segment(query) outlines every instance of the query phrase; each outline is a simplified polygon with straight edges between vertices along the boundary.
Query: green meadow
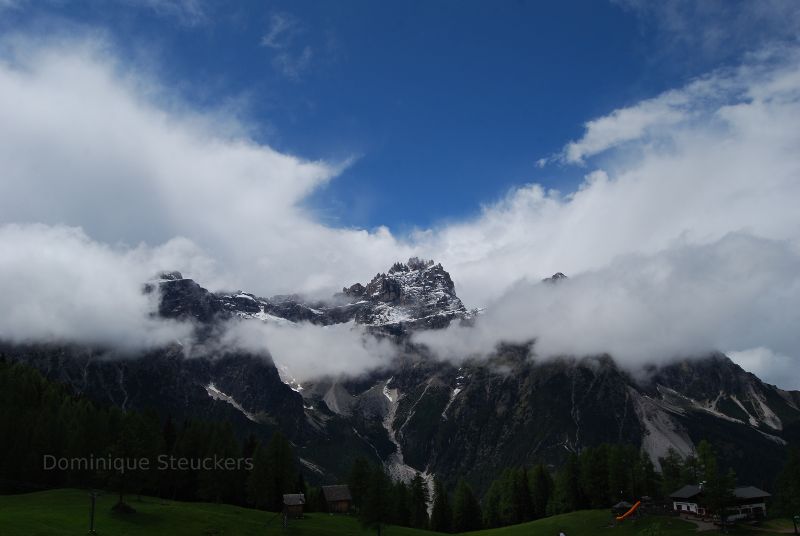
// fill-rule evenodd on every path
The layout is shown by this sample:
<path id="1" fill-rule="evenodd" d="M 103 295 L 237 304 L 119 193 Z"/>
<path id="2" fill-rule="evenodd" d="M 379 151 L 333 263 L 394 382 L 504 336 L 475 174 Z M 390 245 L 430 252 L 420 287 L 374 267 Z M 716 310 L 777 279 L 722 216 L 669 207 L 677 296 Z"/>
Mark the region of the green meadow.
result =
<path id="1" fill-rule="evenodd" d="M 134 514 L 120 514 L 110 511 L 116 500 L 116 495 L 99 495 L 96 506 L 95 525 L 98 536 L 142 536 L 146 535 L 195 536 L 293 535 L 304 536 L 365 536 L 376 532 L 363 529 L 355 517 L 317 513 L 307 514 L 303 519 L 291 521 L 286 529 L 282 528 L 281 519 L 273 513 L 221 504 L 180 502 L 147 497 L 137 500 L 134 496 L 127 500 L 136 510 Z M 0 533 L 4 536 L 65 536 L 88 534 L 90 500 L 86 491 L 62 489 L 19 495 L 0 496 Z M 678 536 L 698 533 L 693 524 L 676 518 L 648 516 L 611 527 L 611 516 L 607 511 L 589 510 L 556 516 L 524 524 L 469 533 L 476 536 L 557 536 L 561 530 L 568 536 L 612 535 L 617 536 Z M 731 530 L 732 534 L 775 534 L 788 532 L 792 524 L 784 520 L 769 521 L 759 530 L 742 528 Z M 431 536 L 439 533 L 389 526 L 382 531 L 383 536 Z M 709 531 L 702 534 L 713 534 L 718 531 Z"/>

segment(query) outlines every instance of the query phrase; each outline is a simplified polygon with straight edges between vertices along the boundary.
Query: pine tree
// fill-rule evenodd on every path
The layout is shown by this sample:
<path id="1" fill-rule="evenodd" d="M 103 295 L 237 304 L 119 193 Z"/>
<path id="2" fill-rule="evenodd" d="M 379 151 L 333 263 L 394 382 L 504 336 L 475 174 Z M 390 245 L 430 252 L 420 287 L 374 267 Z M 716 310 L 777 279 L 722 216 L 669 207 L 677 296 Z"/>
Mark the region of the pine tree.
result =
<path id="1" fill-rule="evenodd" d="M 682 466 L 681 479 L 682 485 L 689 484 L 698 485 L 702 479 L 702 465 L 699 459 L 693 455 L 689 455 L 684 459 Z"/>
<path id="2" fill-rule="evenodd" d="M 547 509 L 553 490 L 553 483 L 552 478 L 547 471 L 544 465 L 540 464 L 533 467 L 529 476 L 532 500 L 533 516 L 534 519 L 544 518 L 547 514 Z"/>
<path id="3" fill-rule="evenodd" d="M 206 440 L 206 427 L 203 423 L 186 420 L 183 424 L 174 447 L 174 456 L 179 459 L 198 459 L 204 456 Z M 172 498 L 186 500 L 196 499 L 198 472 L 191 468 L 184 470 L 176 469 L 170 473 L 171 478 Z M 110 420 L 113 426 L 114 418 L 112 414 Z"/>
<path id="4" fill-rule="evenodd" d="M 356 509 L 360 509 L 366 496 L 367 489 L 371 475 L 371 470 L 369 462 L 364 457 L 357 457 L 353 462 L 348 479 L 348 485 L 350 489 L 354 505 Z"/>
<path id="5" fill-rule="evenodd" d="M 359 516 L 362 524 L 367 528 L 376 530 L 378 535 L 380 536 L 382 528 L 389 521 L 391 514 L 391 481 L 380 466 L 376 466 L 370 473 L 366 490 L 362 498 L 362 505 Z"/>
<path id="6" fill-rule="evenodd" d="M 660 475 L 656 472 L 655 467 L 646 451 L 642 451 L 640 464 L 642 477 L 641 484 L 641 489 L 640 496 L 643 495 L 653 497 L 658 495 L 660 487 Z"/>
<path id="7" fill-rule="evenodd" d="M 638 465 L 639 459 L 638 453 L 635 460 L 630 458 L 626 448 L 620 445 L 610 445 L 607 451 L 608 489 L 609 494 L 607 500 L 613 503 L 631 498 L 632 494 L 630 483 L 630 466 Z"/>
<path id="8" fill-rule="evenodd" d="M 662 469 L 661 476 L 662 480 L 661 485 L 661 497 L 669 497 L 669 495 L 677 490 L 686 483 L 683 479 L 685 474 L 683 466 L 683 460 L 677 451 L 670 447 L 667 452 L 666 456 L 658 459 Z"/>
<path id="9" fill-rule="evenodd" d="M 514 470 L 513 485 L 513 493 L 516 510 L 518 514 L 517 523 L 533 520 L 533 511 L 532 498 L 529 483 L 527 471 L 524 467 Z"/>
<path id="10" fill-rule="evenodd" d="M 501 474 L 499 480 L 499 515 L 501 524 L 506 525 L 519 524 L 522 520 L 521 514 L 522 510 L 522 506 L 520 502 L 520 492 L 518 484 L 519 475 L 517 469 L 506 469 Z"/>
<path id="11" fill-rule="evenodd" d="M 581 492 L 579 482 L 579 459 L 574 453 L 569 455 L 565 463 L 559 471 L 555 480 L 552 505 L 552 513 L 556 514 L 572 512 L 578 509 L 582 506 Z"/>
<path id="12" fill-rule="evenodd" d="M 612 495 L 609 490 L 608 469 L 608 452 L 609 450 L 607 445 L 601 445 L 594 448 L 588 448 L 581 452 L 580 459 L 580 486 L 588 501 L 590 507 L 595 508 L 604 508 L 608 506 Z"/>
<path id="13" fill-rule="evenodd" d="M 270 476 L 269 463 L 265 447 L 258 445 L 253 456 L 253 467 L 247 482 L 247 488 L 248 500 L 255 508 L 267 510 L 270 505 L 268 499 L 270 483 L 268 481 Z"/>
<path id="14" fill-rule="evenodd" d="M 140 421 L 141 416 L 133 411 L 124 415 L 119 433 L 111 451 L 111 457 L 118 465 L 109 472 L 108 484 L 118 495 L 118 500 L 113 508 L 130 512 L 130 508 L 124 503 L 124 495 L 139 491 L 141 484 L 141 473 L 135 467 L 127 464 L 141 458 L 145 449 L 140 432 L 142 428 Z"/>
<path id="15" fill-rule="evenodd" d="M 300 492 L 293 489 L 296 480 L 293 454 L 289 442 L 280 432 L 276 432 L 271 439 L 266 450 L 266 456 L 268 463 L 267 473 L 268 487 L 266 500 L 271 511 L 281 511 L 283 502 L 282 498 L 283 494 Z"/>
<path id="16" fill-rule="evenodd" d="M 502 481 L 496 478 L 491 484 L 483 499 L 483 523 L 486 528 L 496 528 L 502 526 L 503 522 L 500 510 L 500 505 L 502 498 Z"/>
<path id="17" fill-rule="evenodd" d="M 430 526 L 431 530 L 439 532 L 451 532 L 452 526 L 453 513 L 451 509 L 447 492 L 440 480 L 437 477 L 434 481 L 434 499 L 430 522 Z"/>
<path id="18" fill-rule="evenodd" d="M 453 522 L 452 527 L 454 532 L 461 533 L 481 529 L 481 523 L 482 519 L 480 506 L 471 488 L 463 478 L 457 484 L 454 496 L 453 513 Z"/>
<path id="19" fill-rule="evenodd" d="M 234 496 L 237 476 L 237 471 L 218 467 L 215 463 L 212 468 L 205 468 L 199 472 L 198 481 L 198 495 L 200 499 L 216 502 L 228 501 Z M 222 460 L 234 460 L 238 453 L 238 448 L 233 431 L 229 423 L 215 425 L 210 428 L 210 433 L 207 445 L 206 458 L 211 459 L 215 457 Z"/>
<path id="20" fill-rule="evenodd" d="M 777 492 L 774 507 L 776 512 L 789 517 L 800 514 L 800 448 L 796 447 L 791 447 L 788 452 L 787 461 L 782 470 L 778 478 L 776 488 Z"/>
<path id="21" fill-rule="evenodd" d="M 277 512 L 282 510 L 282 496 L 286 493 L 299 493 L 303 491 L 294 489 L 297 483 L 293 454 L 289 443 L 280 432 L 275 432 L 266 448 L 259 446 L 256 450 L 253 459 L 253 469 L 248 480 L 248 495 L 250 502 L 258 508 Z"/>
<path id="22" fill-rule="evenodd" d="M 735 475 L 732 470 L 725 474 L 721 474 L 714 449 L 708 441 L 702 440 L 698 445 L 697 450 L 698 454 L 697 458 L 699 468 L 704 479 L 703 488 L 703 493 L 710 511 L 720 516 L 723 526 L 725 525 L 725 511 L 732 501 L 735 484 Z"/>
<path id="23" fill-rule="evenodd" d="M 162 429 L 162 434 L 164 447 L 164 451 L 167 455 L 172 453 L 177 439 L 177 431 L 171 415 L 168 415 Z"/>
<path id="24" fill-rule="evenodd" d="M 409 487 L 410 525 L 414 528 L 425 529 L 428 525 L 428 505 L 429 497 L 427 483 L 418 472 L 412 479 Z"/>
<path id="25" fill-rule="evenodd" d="M 411 522 L 410 501 L 408 486 L 402 480 L 398 480 L 393 484 L 392 495 L 392 500 L 391 517 L 392 523 L 401 526 L 410 526 Z"/>

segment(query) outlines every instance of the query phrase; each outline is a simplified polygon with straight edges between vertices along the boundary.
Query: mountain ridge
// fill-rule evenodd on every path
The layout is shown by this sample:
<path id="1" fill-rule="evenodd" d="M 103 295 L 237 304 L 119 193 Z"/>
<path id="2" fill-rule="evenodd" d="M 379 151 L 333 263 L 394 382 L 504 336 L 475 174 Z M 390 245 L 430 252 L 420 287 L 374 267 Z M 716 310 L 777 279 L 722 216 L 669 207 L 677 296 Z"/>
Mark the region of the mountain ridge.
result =
<path id="1" fill-rule="evenodd" d="M 655 465 L 670 447 L 687 456 L 701 439 L 709 438 L 720 447 L 723 460 L 749 482 L 767 486 L 780 465 L 786 444 L 800 437 L 800 394 L 765 384 L 721 354 L 715 353 L 651 368 L 644 378 L 634 378 L 608 355 L 533 359 L 527 346 L 502 345 L 485 361 L 469 359 L 458 365 L 437 359 L 409 336 L 416 331 L 476 320 L 456 295 L 454 281 L 441 264 L 414 258 L 375 275 L 367 284 L 355 283 L 325 302 L 288 294 L 264 299 L 242 291 L 213 293 L 178 272 L 163 272 L 144 286 L 145 293 L 159 292 L 158 316 L 194 322 L 201 340 L 218 338 L 220 323 L 230 320 L 329 325 L 349 323 L 360 325 L 378 337 L 390 337 L 400 350 L 391 365 L 353 378 L 331 377 L 298 383 L 275 365 L 267 352 L 255 353 L 208 347 L 211 355 L 187 358 L 177 345 L 146 351 L 131 359 L 117 359 L 106 350 L 72 345 L 0 345 L 1 353 L 28 363 L 93 398 L 122 407 L 155 407 L 163 414 L 184 417 L 211 415 L 234 422 L 241 433 L 255 433 L 263 438 L 280 429 L 294 442 L 310 479 L 331 482 L 343 479 L 349 461 L 359 454 L 381 461 L 397 476 L 406 478 L 418 471 L 428 476 L 435 474 L 451 485 L 463 475 L 480 491 L 505 467 L 542 462 L 557 466 L 568 453 L 604 442 L 633 443 L 649 454 Z M 560 284 L 568 278 L 560 272 L 543 282 Z"/>

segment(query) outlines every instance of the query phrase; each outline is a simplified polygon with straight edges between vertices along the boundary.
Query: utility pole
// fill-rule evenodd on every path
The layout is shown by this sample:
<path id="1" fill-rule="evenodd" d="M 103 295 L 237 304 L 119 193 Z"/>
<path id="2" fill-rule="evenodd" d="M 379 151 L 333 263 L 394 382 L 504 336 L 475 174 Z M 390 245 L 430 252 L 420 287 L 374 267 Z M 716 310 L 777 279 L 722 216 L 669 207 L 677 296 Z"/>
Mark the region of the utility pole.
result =
<path id="1" fill-rule="evenodd" d="M 95 510 L 97 494 L 96 490 L 89 493 L 91 501 L 90 525 L 88 535 L 95 535 L 97 534 L 94 527 Z"/>

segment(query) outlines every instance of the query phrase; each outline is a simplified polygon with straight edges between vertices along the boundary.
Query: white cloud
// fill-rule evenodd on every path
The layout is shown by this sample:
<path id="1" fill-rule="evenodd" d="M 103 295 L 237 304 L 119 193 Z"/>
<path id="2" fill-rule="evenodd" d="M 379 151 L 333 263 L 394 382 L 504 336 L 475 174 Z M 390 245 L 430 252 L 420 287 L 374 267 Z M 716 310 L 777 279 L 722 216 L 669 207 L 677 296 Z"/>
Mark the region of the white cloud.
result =
<path id="1" fill-rule="evenodd" d="M 261 45 L 273 50 L 272 64 L 274 69 L 291 80 L 298 80 L 310 66 L 314 53 L 310 45 L 298 45 L 296 41 L 298 36 L 304 32 L 304 26 L 297 17 L 287 13 L 272 13 L 267 31 L 262 37 Z"/>
<path id="2" fill-rule="evenodd" d="M 800 121 L 800 66 L 796 49 L 780 50 L 734 70 L 719 72 L 658 97 L 654 101 L 684 103 L 670 113 L 670 121 L 659 121 L 651 128 L 639 128 L 643 121 L 632 111 L 651 106 L 636 104 L 589 123 L 597 126 L 592 139 L 614 139 L 614 132 L 635 132 L 620 146 L 618 141 L 605 143 L 604 168 L 590 171 L 578 191 L 567 195 L 546 191 L 536 184 L 520 187 L 496 204 L 486 206 L 476 219 L 419 233 L 415 240 L 423 255 L 438 258 L 454 275 L 458 291 L 469 305 L 483 304 L 502 293 L 512 281 L 527 276 L 538 279 L 559 271 L 571 274 L 603 268 L 619 256 L 633 253 L 654 254 L 669 247 L 679 239 L 691 244 L 708 244 L 733 231 L 746 231 L 762 238 L 800 240 L 800 214 L 794 206 L 800 195 L 800 131 L 793 126 Z M 636 118 L 633 125 L 615 125 L 630 117 Z M 600 125 L 613 125 L 612 132 L 600 132 Z"/>
<path id="3" fill-rule="evenodd" d="M 295 54 L 286 52 L 275 55 L 272 62 L 274 68 L 288 78 L 295 80 L 299 79 L 302 74 L 307 70 L 311 62 L 313 56 L 313 52 L 311 46 L 305 46 L 301 51 Z"/>
<path id="4" fill-rule="evenodd" d="M 749 349 L 755 340 L 769 341 L 771 349 L 785 355 L 800 347 L 800 333 L 791 327 L 800 324 L 800 251 L 790 243 L 773 241 L 742 234 L 732 234 L 708 245 L 676 245 L 655 255 L 633 255 L 621 257 L 600 270 L 586 272 L 555 284 L 532 281 L 520 281 L 486 309 L 472 328 L 461 326 L 418 334 L 417 340 L 428 345 L 444 358 L 455 359 L 490 354 L 500 342 L 524 343 L 535 339 L 533 350 L 538 357 L 611 354 L 621 364 L 634 368 L 647 364 L 660 364 L 677 358 L 701 356 L 715 349 Z M 800 381 L 800 374 L 794 373 L 793 383 Z"/>
<path id="5" fill-rule="evenodd" d="M 261 42 L 262 46 L 274 49 L 284 49 L 289 46 L 297 33 L 299 33 L 302 27 L 298 19 L 292 15 L 287 13 L 273 13 L 270 17 L 270 22 L 267 31 L 262 37 Z"/>
<path id="6" fill-rule="evenodd" d="M 293 378 L 301 382 L 325 376 L 353 375 L 387 365 L 397 350 L 394 344 L 385 339 L 379 339 L 367 333 L 364 328 L 351 323 L 328 326 L 319 326 L 307 323 L 278 325 L 271 323 L 246 321 L 231 323 L 222 342 L 226 345 L 257 353 L 268 350 L 276 364 L 287 367 Z"/>
<path id="7" fill-rule="evenodd" d="M 225 262 L 219 273 L 188 272 L 210 286 L 244 288 L 259 293 L 326 291 L 373 274 L 408 253 L 386 230 L 333 229 L 317 223 L 300 205 L 304 198 L 339 172 L 339 165 L 307 160 L 279 153 L 248 138 L 246 125 L 214 113 L 196 113 L 163 97 L 165 90 L 149 79 L 125 70 L 101 44 L 65 42 L 42 46 L 25 40 L 6 43 L 0 70 L 0 159 L 4 169 L 0 189 L 0 218 L 7 222 L 35 222 L 80 226 L 94 239 L 111 242 L 160 244 L 176 236 L 186 236 L 214 258 Z"/>
<path id="8" fill-rule="evenodd" d="M 791 306 L 762 282 L 747 285 L 747 275 L 769 273 L 780 288 L 792 282 L 785 270 L 800 239 L 800 153 L 800 63 L 795 48 L 777 48 L 751 58 L 740 67 L 711 73 L 679 88 L 588 122 L 585 136 L 564 148 L 570 160 L 588 165 L 585 183 L 568 196 L 531 184 L 516 189 L 499 201 L 485 206 L 477 218 L 417 232 L 403 240 L 385 228 L 369 230 L 329 227 L 301 206 L 310 193 L 340 173 L 344 165 L 284 155 L 249 138 L 247 125 L 220 112 L 191 110 L 151 78 L 120 64 L 104 43 L 68 40 L 4 39 L 0 51 L 0 223 L 44 223 L 37 231 L 2 231 L 4 252 L 18 249 L 38 278 L 31 280 L 27 293 L 15 293 L 16 305 L 27 315 L 43 312 L 42 302 L 53 301 L 54 328 L 41 331 L 46 336 L 93 333 L 69 322 L 92 309 L 108 312 L 108 299 L 69 291 L 73 279 L 83 289 L 100 274 L 122 270 L 126 296 L 138 292 L 139 284 L 158 269 L 179 269 L 212 289 L 244 289 L 264 296 L 288 292 L 327 293 L 387 269 L 393 261 L 415 255 L 440 260 L 452 275 L 467 306 L 491 304 L 486 320 L 516 310 L 527 326 L 517 331 L 508 320 L 508 337 L 539 337 L 539 351 L 561 351 L 568 342 L 574 352 L 615 351 L 623 360 L 647 354 L 647 359 L 701 349 L 743 350 L 762 347 L 793 357 L 795 324 L 781 323 L 769 310 L 784 311 Z M 82 277 L 60 269 L 69 263 L 23 246 L 24 239 L 44 248 L 65 226 L 81 227 L 87 236 L 63 241 L 77 259 L 98 257 L 97 263 L 75 262 Z M 521 278 L 535 281 L 560 270 L 574 277 L 558 294 L 522 283 L 510 290 Z M 697 304 L 699 332 L 686 322 L 690 289 L 705 300 Z M 751 309 L 776 322 L 755 322 L 748 330 L 729 316 L 731 310 L 753 320 Z M 348 347 L 336 355 L 359 366 L 369 364 L 367 355 Z M 33 337 L 37 331 L 20 320 L 0 328 Z M 0 257 L 7 281 L 23 267 L 18 254 L 14 263 Z M 591 307 L 603 313 L 600 325 L 615 338 L 603 345 Z M 547 321 L 544 305 L 556 311 L 570 333 Z M 736 265 L 751 265 L 755 254 L 764 254 L 759 270 L 736 272 Z M 652 328 L 661 319 L 663 332 L 643 343 L 641 332 Z M 126 337 L 112 323 L 99 338 Z M 335 332 L 363 347 L 360 333 Z M 189 250 L 187 263 L 174 253 L 176 243 Z M 128 320 L 141 313 L 140 304 L 126 308 Z M 724 267 L 703 261 L 711 256 L 727 263 Z M 689 283 L 703 281 L 709 288 L 688 289 Z M 603 153 L 603 169 L 597 168 L 593 156 Z M 288 352 L 278 341 L 270 350 Z M 37 285 L 50 281 L 39 295 Z M 664 305 L 649 310 L 654 300 Z"/>
<path id="9" fill-rule="evenodd" d="M 719 0 L 706 0 L 699 2 L 680 0 L 663 0 L 656 2 L 645 0 L 611 0 L 617 4 L 637 15 L 641 23 L 643 33 L 655 36 L 653 50 L 647 50 L 649 57 L 668 56 L 672 64 L 678 63 L 700 65 L 738 57 L 742 52 L 751 51 L 777 41 L 796 42 L 797 30 L 800 25 L 800 4 L 793 0 L 763 0 L 755 2 Z"/>
<path id="10" fill-rule="evenodd" d="M 603 168 L 591 171 L 578 191 L 565 196 L 534 185 L 520 187 L 498 203 L 487 206 L 475 220 L 419 233 L 417 243 L 451 270 L 465 302 L 489 305 L 485 318 L 475 331 L 423 336 L 444 355 L 465 355 L 473 351 L 489 351 L 500 338 L 520 341 L 537 338 L 539 354 L 611 352 L 628 365 L 662 361 L 680 355 L 761 347 L 796 360 L 798 347 L 793 312 L 799 297 L 793 271 L 800 268 L 793 256 L 800 242 L 800 214 L 795 205 L 800 196 L 800 101 L 800 63 L 797 48 L 776 48 L 754 55 L 740 67 L 715 72 L 674 90 L 588 122 L 585 137 L 567 145 L 563 153 L 578 163 L 603 152 Z M 521 282 L 509 290 L 510 283 L 525 276 L 534 282 L 559 270 L 575 279 L 557 290 Z M 705 261 L 711 258 L 740 267 L 751 266 L 758 254 L 765 254 L 757 271 L 741 272 Z M 797 385 L 800 372 L 783 378 L 782 385 Z M 659 269 L 684 276 L 658 281 Z M 787 362 L 776 357 L 777 371 Z"/>
<path id="11" fill-rule="evenodd" d="M 798 365 L 797 358 L 784 354 L 777 353 L 768 348 L 762 347 L 756 347 L 738 351 L 729 351 L 725 354 L 747 371 L 753 373 L 761 379 L 769 383 L 780 386 L 786 389 L 800 390 L 800 377 L 797 372 Z"/>
<path id="12" fill-rule="evenodd" d="M 189 26 L 194 26 L 208 22 L 208 17 L 203 0 L 119 0 L 123 3 L 135 7 L 145 8 L 150 10 L 160 16 L 172 17 L 182 24 Z"/>
<path id="13" fill-rule="evenodd" d="M 158 267 L 168 263 L 188 265 L 206 262 L 192 246 L 182 239 L 175 239 L 158 248 L 144 247 L 117 249 L 92 241 L 77 228 L 9 224 L 0 226 L 0 292 L 3 304 L 0 320 L 0 339 L 18 342 L 86 342 L 128 349 L 135 349 L 165 344 L 189 337 L 191 325 L 151 318 L 157 307 L 155 294 L 143 294 L 142 287 Z"/>

